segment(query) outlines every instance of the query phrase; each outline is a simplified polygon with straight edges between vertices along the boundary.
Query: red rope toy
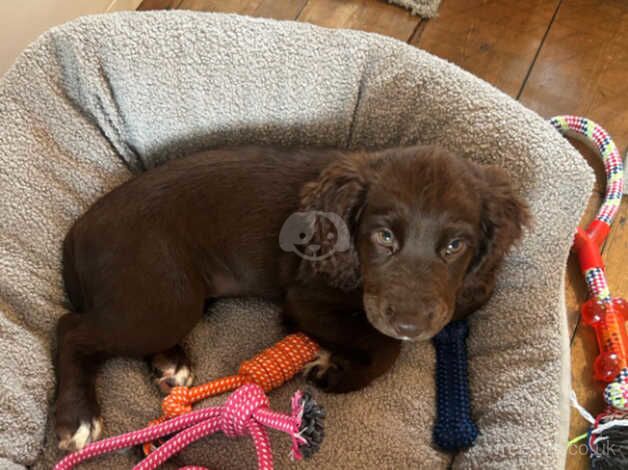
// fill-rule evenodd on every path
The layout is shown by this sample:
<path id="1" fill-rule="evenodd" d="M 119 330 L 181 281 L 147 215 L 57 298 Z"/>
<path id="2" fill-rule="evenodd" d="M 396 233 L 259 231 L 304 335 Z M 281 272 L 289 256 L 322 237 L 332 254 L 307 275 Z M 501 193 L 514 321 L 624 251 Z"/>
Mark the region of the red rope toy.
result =
<path id="1" fill-rule="evenodd" d="M 219 431 L 230 437 L 250 434 L 254 441 L 259 470 L 273 470 L 273 462 L 269 439 L 264 426 L 288 433 L 292 439 L 291 456 L 297 460 L 308 457 L 318 450 L 323 436 L 322 423 L 325 413 L 309 394 L 298 391 L 291 400 L 292 414 L 288 416 L 270 410 L 268 398 L 264 393 L 280 386 L 303 369 L 304 365 L 314 359 L 319 349 L 318 345 L 303 334 L 293 334 L 241 365 L 238 374 L 193 387 L 175 387 L 162 403 L 164 416 L 152 422 L 146 428 L 92 443 L 81 450 L 65 457 L 55 466 L 55 470 L 68 470 L 84 460 L 122 448 L 143 444 L 145 453 L 151 453 L 133 469 L 140 470 L 154 469 L 194 441 Z M 199 400 L 235 389 L 223 406 L 206 408 L 191 412 L 191 405 Z M 150 443 L 154 440 L 177 433 L 158 448 Z M 205 467 L 185 467 L 200 470 Z"/>
<path id="2" fill-rule="evenodd" d="M 594 220 L 584 229 L 578 227 L 573 247 L 578 257 L 581 271 L 589 291 L 589 298 L 582 307 L 582 321 L 594 329 L 598 343 L 599 353 L 594 363 L 594 377 L 605 384 L 604 396 L 608 407 L 594 419 L 588 412 L 580 412 L 592 425 L 588 433 L 570 441 L 569 446 L 586 437 L 591 460 L 591 467 L 595 470 L 628 468 L 628 336 L 626 330 L 626 320 L 628 316 L 628 305 L 625 300 L 611 295 L 601 254 L 601 248 L 609 233 L 611 225 L 618 212 L 623 196 L 624 171 L 622 159 L 616 146 L 610 136 L 601 126 L 586 118 L 575 116 L 556 116 L 549 121 L 559 132 L 583 137 L 597 149 L 604 163 L 606 176 L 606 191 L 604 200 Z"/>

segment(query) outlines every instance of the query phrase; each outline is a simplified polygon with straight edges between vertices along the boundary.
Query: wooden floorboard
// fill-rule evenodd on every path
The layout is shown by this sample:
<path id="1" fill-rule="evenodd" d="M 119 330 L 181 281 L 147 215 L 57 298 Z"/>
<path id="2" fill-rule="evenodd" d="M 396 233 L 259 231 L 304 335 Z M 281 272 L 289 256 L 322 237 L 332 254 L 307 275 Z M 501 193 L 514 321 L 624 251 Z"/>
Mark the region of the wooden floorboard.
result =
<path id="1" fill-rule="evenodd" d="M 190 10 L 227 13 L 236 13 L 246 15 L 278 19 L 283 20 L 295 20 L 307 2 L 307 0 L 183 0 L 179 6 L 180 9 L 186 9 Z"/>
<path id="2" fill-rule="evenodd" d="M 482 78 L 513 97 L 517 96 L 558 5 L 560 0 L 530 0 L 523 2 L 519 0 L 442 0 L 438 18 L 428 21 L 420 36 L 412 39 L 411 44 L 433 53 L 454 63 Z"/>
<path id="3" fill-rule="evenodd" d="M 608 241 L 605 247 L 604 253 L 607 265 L 606 270 L 613 293 L 618 296 L 628 299 L 628 274 L 627 270 L 628 266 L 628 196 L 624 196 L 622 205 L 611 230 Z"/>
<path id="4" fill-rule="evenodd" d="M 354 29 L 387 35 L 403 41 L 409 41 L 420 21 L 420 17 L 411 15 L 408 11 L 382 1 L 364 0 L 309 0 L 299 16 L 298 20 L 328 27 Z"/>
<path id="5" fill-rule="evenodd" d="M 178 8 L 180 9 L 199 11 L 229 13 L 235 13 L 247 15 L 252 15 L 259 5 L 260 1 L 256 0 L 183 0 Z"/>
<path id="6" fill-rule="evenodd" d="M 628 0 L 563 0 L 554 22 L 521 96 L 521 102 L 545 117 L 555 114 L 576 114 L 586 116 L 599 122 L 611 133 L 622 150 L 628 143 Z"/>
<path id="7" fill-rule="evenodd" d="M 143 0 L 138 9 L 139 11 L 146 10 L 154 10 L 175 9 L 178 7 L 182 0 Z"/>
<path id="8" fill-rule="evenodd" d="M 286 20 L 294 20 L 299 16 L 305 6 L 308 2 L 308 0 L 266 0 L 260 4 L 255 13 L 256 16 Z"/>

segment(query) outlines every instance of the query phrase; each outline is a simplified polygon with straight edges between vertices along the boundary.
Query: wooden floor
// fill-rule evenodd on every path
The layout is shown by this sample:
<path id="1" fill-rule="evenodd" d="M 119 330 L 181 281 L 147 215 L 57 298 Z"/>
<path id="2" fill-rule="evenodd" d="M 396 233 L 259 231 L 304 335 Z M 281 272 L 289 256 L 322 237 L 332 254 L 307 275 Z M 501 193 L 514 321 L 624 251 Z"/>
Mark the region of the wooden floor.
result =
<path id="1" fill-rule="evenodd" d="M 139 9 L 175 8 L 208 11 L 232 12 L 250 15 L 309 22 L 329 27 L 360 29 L 390 36 L 424 49 L 455 63 L 484 79 L 545 117 L 564 113 L 584 115 L 602 124 L 611 133 L 623 154 L 628 142 L 628 0 L 443 0 L 438 18 L 427 21 L 411 15 L 404 10 L 379 0 L 145 0 Z M 597 352 L 592 332 L 579 323 L 579 308 L 585 297 L 585 290 L 575 260 L 571 258 L 566 281 L 568 316 L 572 341 L 572 383 L 581 404 L 595 414 L 601 409 L 601 387 L 592 380 L 592 360 Z M 604 248 L 604 257 L 613 294 L 628 298 L 628 223 L 628 198 L 624 204 Z M 568 453 L 567 469 L 589 468 L 583 447 L 572 446 Z M 591 205 L 583 217 L 583 222 L 590 221 L 599 205 L 603 179 L 591 196 Z M 570 438 L 583 433 L 588 424 L 572 411 Z M 604 176 L 595 156 L 587 154 L 598 174 Z"/>

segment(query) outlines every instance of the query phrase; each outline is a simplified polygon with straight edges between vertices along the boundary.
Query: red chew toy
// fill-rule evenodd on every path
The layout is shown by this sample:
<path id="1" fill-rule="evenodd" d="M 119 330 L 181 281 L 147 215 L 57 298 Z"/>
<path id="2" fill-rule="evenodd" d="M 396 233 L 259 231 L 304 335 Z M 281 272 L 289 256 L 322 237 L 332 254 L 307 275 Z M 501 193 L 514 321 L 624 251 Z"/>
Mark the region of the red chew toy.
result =
<path id="1" fill-rule="evenodd" d="M 598 415 L 594 421 L 588 413 L 582 414 L 592 425 L 589 432 L 571 441 L 569 445 L 586 438 L 591 460 L 591 467 L 596 470 L 628 468 L 628 344 L 625 322 L 625 318 L 628 313 L 625 300 L 611 297 L 601 253 L 601 249 L 622 201 L 624 182 L 623 162 L 618 150 L 608 133 L 593 121 L 578 116 L 557 116 L 549 121 L 561 133 L 573 132 L 585 138 L 596 147 L 604 163 L 607 181 L 605 198 L 594 221 L 584 230 L 579 227 L 574 242 L 574 249 L 578 256 L 581 270 L 589 291 L 590 299 L 583 305 L 581 319 L 595 330 L 599 351 L 594 363 L 594 378 L 607 383 L 604 389 L 604 398 L 608 406 L 606 410 Z"/>
<path id="2" fill-rule="evenodd" d="M 626 302 L 619 297 L 608 301 L 597 300 L 592 298 L 585 303 L 582 308 L 582 318 L 586 325 L 590 325 L 595 331 L 600 352 L 594 363 L 594 375 L 597 380 L 608 382 L 615 380 L 621 370 L 628 367 L 628 335 L 626 334 L 625 321 L 627 310 Z"/>

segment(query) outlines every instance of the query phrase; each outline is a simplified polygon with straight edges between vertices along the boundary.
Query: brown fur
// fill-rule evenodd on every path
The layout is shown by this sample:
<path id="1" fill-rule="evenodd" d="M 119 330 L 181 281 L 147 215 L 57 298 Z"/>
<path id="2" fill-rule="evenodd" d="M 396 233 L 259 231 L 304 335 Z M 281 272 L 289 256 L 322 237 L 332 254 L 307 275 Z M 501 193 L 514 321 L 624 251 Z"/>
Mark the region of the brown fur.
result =
<path id="1" fill-rule="evenodd" d="M 99 362 L 114 355 L 157 356 L 162 364 L 173 350 L 172 360 L 179 364 L 186 361 L 177 345 L 201 317 L 208 299 L 233 296 L 260 296 L 283 302 L 285 325 L 311 335 L 330 351 L 330 364 L 311 367 L 308 377 L 328 391 L 346 392 L 363 387 L 390 367 L 399 353 L 400 338 L 429 339 L 453 318 L 463 318 L 483 304 L 492 292 L 499 263 L 528 220 L 527 208 L 514 192 L 503 170 L 479 166 L 432 147 L 413 147 L 376 152 L 302 151 L 252 147 L 205 152 L 165 164 L 125 183 L 95 203 L 71 228 L 64 243 L 64 280 L 74 311 L 58 321 L 58 395 L 56 407 L 57 432 L 62 439 L 73 433 L 81 422 L 89 422 L 100 413 L 94 391 L 94 375 Z M 282 250 L 277 239 L 283 224 L 294 211 L 317 211 L 338 214 L 346 224 L 350 238 L 348 249 L 313 262 Z M 329 235 L 335 229 L 328 218 L 312 218 L 312 240 L 324 253 L 336 242 Z M 375 243 L 372 235 L 384 225 L 395 234 L 394 253 Z M 466 250 L 444 261 L 443 245 L 455 237 L 465 239 Z"/>

